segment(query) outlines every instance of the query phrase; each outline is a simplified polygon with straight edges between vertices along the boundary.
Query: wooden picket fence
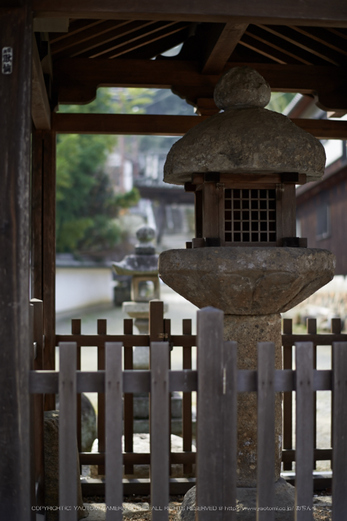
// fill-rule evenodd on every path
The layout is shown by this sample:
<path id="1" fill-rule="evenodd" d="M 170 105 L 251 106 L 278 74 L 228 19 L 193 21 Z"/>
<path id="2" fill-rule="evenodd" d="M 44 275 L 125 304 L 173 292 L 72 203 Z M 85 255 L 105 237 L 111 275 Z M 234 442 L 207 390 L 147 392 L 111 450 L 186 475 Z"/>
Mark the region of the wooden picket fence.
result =
<path id="1" fill-rule="evenodd" d="M 131 335 L 128 321 L 128 334 L 117 336 L 107 335 L 105 327 L 96 335 L 82 336 L 77 330 L 71 335 L 58 338 L 60 345 L 60 372 L 32 370 L 30 377 L 30 390 L 40 409 L 43 394 L 60 393 L 60 501 L 62 505 L 76 505 L 77 492 L 74 483 L 77 483 L 76 453 L 78 393 L 96 392 L 104 396 L 104 424 L 105 440 L 103 450 L 82 462 L 105 465 L 105 492 L 106 504 L 115 508 L 107 512 L 107 520 L 122 519 L 121 507 L 124 494 L 131 484 L 123 480 L 123 465 L 150 463 L 151 475 L 147 484 L 138 480 L 138 493 L 142 493 L 142 484 L 150 487 L 153 520 L 168 519 L 169 493 L 181 493 L 193 484 L 192 480 L 170 480 L 170 464 L 174 462 L 189 465 L 196 461 L 197 499 L 197 512 L 199 521 L 209 519 L 213 508 L 213 519 L 236 519 L 236 456 L 237 392 L 258 392 L 258 475 L 258 506 L 276 507 L 273 503 L 274 413 L 274 399 L 276 391 L 296 395 L 296 449 L 285 448 L 283 452 L 292 451 L 286 462 L 296 460 L 296 505 L 303 505 L 305 509 L 295 511 L 296 520 L 312 519 L 313 472 L 314 462 L 322 456 L 315 450 L 315 392 L 332 389 L 334 400 L 332 423 L 333 439 L 331 456 L 333 465 L 333 520 L 341 520 L 347 510 L 347 496 L 344 490 L 347 479 L 347 410 L 345 406 L 347 394 L 347 336 L 337 332 L 338 322 L 332 335 L 318 335 L 312 331 L 307 335 L 293 335 L 286 321 L 284 328 L 284 349 L 291 350 L 295 343 L 296 370 L 292 369 L 292 355 L 287 356 L 287 367 L 282 370 L 274 370 L 274 346 L 270 343 L 259 343 L 258 371 L 236 370 L 236 343 L 223 341 L 223 312 L 209 308 L 199 311 L 197 338 L 188 333 L 174 337 L 170 335 L 168 323 L 157 319 L 163 315 L 158 302 L 151 305 L 156 309 L 156 320 L 152 316 L 149 335 Z M 137 392 L 150 392 L 151 408 L 151 453 L 145 457 L 130 452 L 122 454 L 122 398 Z M 178 390 L 190 399 L 191 392 L 198 391 L 197 446 L 196 456 L 191 450 L 191 445 L 179 455 L 170 452 L 170 417 L 169 394 Z M 126 368 L 126 347 L 149 344 L 151 351 L 151 371 L 136 371 Z M 197 371 L 188 368 L 178 371 L 169 370 L 169 357 L 171 345 L 184 345 L 190 356 L 186 356 L 186 365 L 191 364 L 191 347 L 196 344 L 198 350 Z M 78 368 L 78 350 L 85 345 L 96 345 L 106 355 L 96 372 L 81 372 Z M 325 345 L 333 345 L 333 370 L 315 370 L 314 363 L 316 346 L 323 343 L 321 337 L 325 337 Z M 271 510 L 258 509 L 258 520 L 273 519 Z M 75 512 L 61 511 L 61 520 L 75 519 Z M 36 345 L 36 366 L 39 349 Z M 217 452 L 213 447 L 222 447 Z M 214 463 L 211 467 L 211 453 Z"/>
<path id="2" fill-rule="evenodd" d="M 333 367 L 334 360 L 332 347 L 335 342 L 347 342 L 347 334 L 342 332 L 342 325 L 340 317 L 331 319 L 331 333 L 317 333 L 317 319 L 308 317 L 306 325 L 306 333 L 293 333 L 293 326 L 292 319 L 283 319 L 283 326 L 282 342 L 283 350 L 283 369 L 291 369 L 295 366 L 294 357 L 295 343 L 310 342 L 313 346 L 313 368 L 317 369 L 318 350 L 321 346 L 330 348 L 331 367 Z M 283 395 L 283 445 L 282 458 L 284 471 L 289 471 L 293 471 L 293 464 L 296 460 L 295 443 L 295 439 L 293 426 L 294 416 L 292 392 L 285 392 Z M 332 395 L 331 398 L 330 429 L 330 439 L 328 445 L 324 447 L 317 448 L 317 439 L 318 435 L 317 422 L 318 417 L 317 398 L 316 391 L 313 396 L 313 456 L 316 468 L 317 462 L 322 461 L 330 462 L 330 470 L 332 470 L 333 444 L 333 414 L 334 408 Z M 327 472 L 326 476 L 318 471 L 315 476 L 315 490 L 325 489 L 331 487 L 331 478 Z M 288 478 L 288 481 L 294 483 L 294 479 Z M 290 472 L 286 474 L 290 477 Z"/>

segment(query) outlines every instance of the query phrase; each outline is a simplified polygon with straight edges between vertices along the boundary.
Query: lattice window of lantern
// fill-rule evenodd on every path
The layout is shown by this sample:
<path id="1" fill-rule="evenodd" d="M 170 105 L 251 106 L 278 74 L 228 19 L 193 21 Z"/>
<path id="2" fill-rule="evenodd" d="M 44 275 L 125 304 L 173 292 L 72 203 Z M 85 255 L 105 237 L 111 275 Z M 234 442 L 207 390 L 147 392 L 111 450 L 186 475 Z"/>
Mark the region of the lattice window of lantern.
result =
<path id="1" fill-rule="evenodd" d="M 243 243 L 266 242 L 276 242 L 276 191 L 273 189 L 225 189 L 225 205 L 224 209 L 225 219 L 225 242 Z"/>

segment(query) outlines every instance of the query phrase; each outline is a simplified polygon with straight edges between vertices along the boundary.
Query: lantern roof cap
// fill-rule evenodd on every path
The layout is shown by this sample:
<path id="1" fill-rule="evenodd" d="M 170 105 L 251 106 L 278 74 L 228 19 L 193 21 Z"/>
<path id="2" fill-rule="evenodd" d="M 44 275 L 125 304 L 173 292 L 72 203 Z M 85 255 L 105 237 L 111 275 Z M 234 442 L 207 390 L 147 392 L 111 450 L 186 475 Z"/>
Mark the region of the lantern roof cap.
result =
<path id="1" fill-rule="evenodd" d="M 264 108 L 270 100 L 271 90 L 264 78 L 256 71 L 248 67 L 235 67 L 226 72 L 220 79 L 215 88 L 214 99 L 217 106 L 223 111 L 209 118 L 188 131 L 180 140 L 175 143 L 169 152 L 164 167 L 164 181 L 173 184 L 181 184 L 192 181 L 192 174 L 216 171 L 226 174 L 267 174 L 283 172 L 295 172 L 306 175 L 308 181 L 318 180 L 323 176 L 325 165 L 325 150 L 319 140 L 294 124 L 290 119 L 283 115 Z"/>
<path id="2" fill-rule="evenodd" d="M 135 248 L 135 253 L 125 256 L 122 261 L 113 263 L 113 268 L 116 273 L 120 275 L 130 275 L 153 276 L 157 276 L 158 272 L 158 259 L 159 255 L 155 253 L 155 247 L 151 243 L 155 237 L 155 230 L 149 226 L 143 225 L 137 230 L 136 235 L 139 242 Z"/>

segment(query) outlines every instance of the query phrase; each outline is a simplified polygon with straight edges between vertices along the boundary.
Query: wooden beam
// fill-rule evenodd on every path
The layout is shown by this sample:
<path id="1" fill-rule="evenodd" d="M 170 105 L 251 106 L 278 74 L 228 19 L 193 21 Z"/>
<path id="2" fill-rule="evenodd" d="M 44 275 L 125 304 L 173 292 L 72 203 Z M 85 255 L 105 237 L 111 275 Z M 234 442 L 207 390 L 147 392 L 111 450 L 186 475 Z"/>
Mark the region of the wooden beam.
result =
<path id="1" fill-rule="evenodd" d="M 330 2 L 317 2 L 313 0 L 308 0 L 304 2 L 297 0 L 290 2 L 286 0 L 279 0 L 275 3 L 255 0 L 243 1 L 245 0 L 216 0 L 212 2 L 205 0 L 198 2 L 188 2 L 184 0 L 176 0 L 174 5 L 160 0 L 152 0 L 144 5 L 143 0 L 134 0 L 130 2 L 126 0 L 105 0 L 101 2 L 97 0 L 48 0 L 33 0 L 32 4 L 35 16 L 50 17 L 91 18 L 118 19 L 116 18 L 163 20 L 179 20 L 215 22 L 225 23 L 227 18 L 238 18 L 249 23 L 276 23 L 304 25 L 319 25 L 324 26 L 347 27 L 347 3 L 343 0 L 330 0 Z"/>
<path id="2" fill-rule="evenodd" d="M 69 29 L 69 18 L 35 18 L 33 21 L 33 26 L 34 32 L 47 32 L 45 33 L 65 32 L 67 33 Z"/>
<path id="3" fill-rule="evenodd" d="M 73 133 L 92 134 L 147 135 L 178 136 L 184 135 L 189 129 L 206 120 L 208 116 L 179 116 L 157 115 L 135 115 L 113 114 L 73 114 L 53 113 L 52 126 L 54 131 L 58 133 L 73 134 Z M 315 120 L 295 118 L 291 120 L 299 127 L 320 139 L 347 139 L 347 121 L 325 120 Z"/>
<path id="4" fill-rule="evenodd" d="M 59 103 L 72 104 L 85 103 L 89 102 L 95 98 L 97 88 L 102 86 L 109 87 L 129 87 L 174 88 L 178 92 L 182 92 L 182 97 L 186 97 L 185 92 L 191 90 L 194 99 L 189 100 L 195 104 L 197 98 L 212 98 L 214 87 L 220 76 L 216 74 L 201 74 L 198 63 L 194 62 L 175 60 L 127 60 L 117 59 L 117 67 L 114 61 L 101 59 L 93 60 L 92 68 L 90 59 L 70 59 L 60 60 L 53 65 Z M 296 65 L 233 63 L 229 62 L 225 68 L 247 65 L 258 71 L 269 83 L 273 91 L 288 92 L 294 92 L 317 95 L 320 107 L 326 110 L 332 110 L 347 109 L 347 72 L 345 68 L 333 66 L 314 66 Z"/>
<path id="5" fill-rule="evenodd" d="M 150 135 L 173 136 L 180 136 L 184 134 L 191 128 L 206 118 L 198 116 L 174 116 L 142 115 L 106 114 L 73 114 L 55 113 L 53 116 L 53 128 L 58 133 L 107 134 L 130 135 Z"/>
<path id="6" fill-rule="evenodd" d="M 291 119 L 296 125 L 310 133 L 319 139 L 334 139 L 347 140 L 347 121 L 325 120 L 296 119 Z"/>
<path id="7" fill-rule="evenodd" d="M 32 71 L 32 96 L 31 103 L 32 119 L 36 129 L 50 129 L 51 125 L 51 111 L 47 93 L 42 69 L 38 51 L 35 39 L 33 39 Z"/>
<path id="8" fill-rule="evenodd" d="M 247 27 L 247 24 L 239 24 L 227 23 L 221 26 L 216 24 L 211 29 L 216 33 L 212 35 L 210 42 L 211 47 L 206 52 L 203 65 L 201 71 L 204 74 L 220 74 L 223 70 L 228 60 L 244 33 Z"/>
<path id="9" fill-rule="evenodd" d="M 32 519 L 31 513 L 30 430 L 29 372 L 32 346 L 29 319 L 29 190 L 30 168 L 30 140 L 31 122 L 30 113 L 32 26 L 29 2 L 22 2 L 17 9 L 0 10 L 0 31 L 2 48 L 7 48 L 7 61 L 4 55 L 0 77 L 0 112 L 1 116 L 0 135 L 1 150 L 0 159 L 1 182 L 0 201 L 0 271 L 1 275 L 0 324 L 0 394 L 1 398 L 0 417 L 0 473 L 1 477 L 0 498 L 0 519 Z"/>

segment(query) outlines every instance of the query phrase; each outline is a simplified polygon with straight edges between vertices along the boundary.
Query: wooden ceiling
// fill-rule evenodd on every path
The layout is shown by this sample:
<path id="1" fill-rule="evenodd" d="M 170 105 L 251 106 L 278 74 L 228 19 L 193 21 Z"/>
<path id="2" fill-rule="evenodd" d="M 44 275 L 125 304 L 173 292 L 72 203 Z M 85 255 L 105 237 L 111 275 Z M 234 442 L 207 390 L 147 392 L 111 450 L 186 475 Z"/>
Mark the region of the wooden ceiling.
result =
<path id="1" fill-rule="evenodd" d="M 287 3 L 283 0 L 261 2 L 254 0 L 230 2 L 223 0 L 193 2 L 176 0 L 171 7 L 158 0 L 146 2 L 118 0 L 59 0 L 33 0 L 34 20 L 39 57 L 50 107 L 54 109 L 61 103 L 87 103 L 93 99 L 99 86 L 119 86 L 168 88 L 194 106 L 200 114 L 208 116 L 216 111 L 213 99 L 213 89 L 221 74 L 230 67 L 248 65 L 258 70 L 267 80 L 274 91 L 297 92 L 311 96 L 322 109 L 340 116 L 347 112 L 347 3 L 341 0 L 332 0 L 328 3 L 310 0 Z M 173 49 L 175 54 L 168 57 L 167 52 Z"/>

